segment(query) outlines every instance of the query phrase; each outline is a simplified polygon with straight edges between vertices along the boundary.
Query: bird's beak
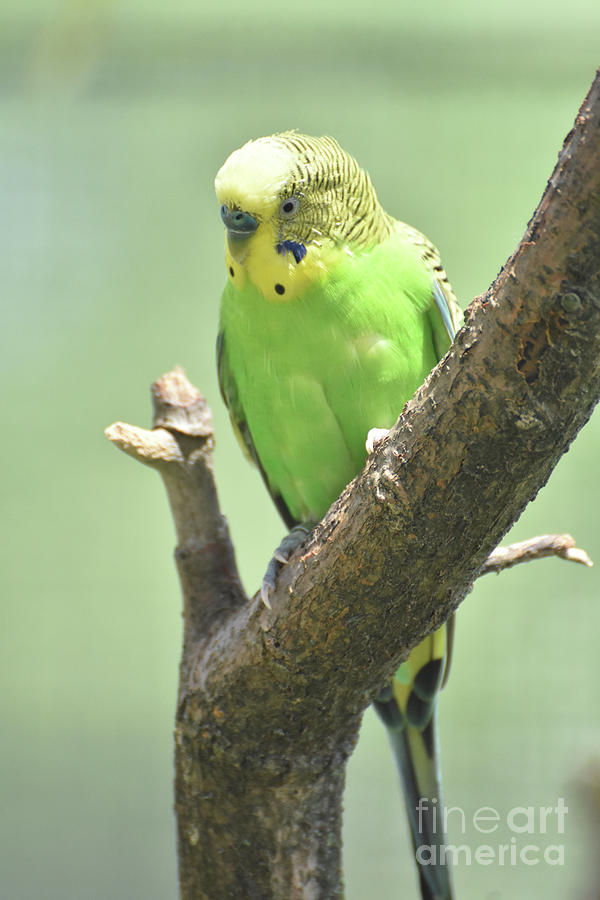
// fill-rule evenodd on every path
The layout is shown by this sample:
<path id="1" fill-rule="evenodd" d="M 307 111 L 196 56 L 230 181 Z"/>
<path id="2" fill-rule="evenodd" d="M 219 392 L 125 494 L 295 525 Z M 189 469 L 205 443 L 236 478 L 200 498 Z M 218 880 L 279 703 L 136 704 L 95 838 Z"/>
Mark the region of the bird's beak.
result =
<path id="1" fill-rule="evenodd" d="M 227 229 L 227 234 L 229 249 L 232 255 L 238 262 L 242 262 L 248 251 L 246 244 L 247 240 L 255 233 L 258 227 L 258 220 L 249 213 L 242 210 L 234 209 L 230 209 L 226 206 L 221 206 L 221 217 Z"/>

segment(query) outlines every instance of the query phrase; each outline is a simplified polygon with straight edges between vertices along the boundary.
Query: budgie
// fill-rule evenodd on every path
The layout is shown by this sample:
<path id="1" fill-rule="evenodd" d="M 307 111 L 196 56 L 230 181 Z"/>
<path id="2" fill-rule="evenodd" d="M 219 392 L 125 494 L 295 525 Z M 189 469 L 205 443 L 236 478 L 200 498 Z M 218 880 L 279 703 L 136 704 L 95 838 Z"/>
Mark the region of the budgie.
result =
<path id="1" fill-rule="evenodd" d="M 366 462 L 366 438 L 392 426 L 405 404 L 449 347 L 462 316 L 435 247 L 416 229 L 389 216 L 380 204 L 369 176 L 331 137 L 310 137 L 291 131 L 250 141 L 230 155 L 216 176 L 216 192 L 226 232 L 227 283 L 222 297 L 217 351 L 220 388 L 242 447 L 258 468 L 287 527 L 313 526 Z M 402 780 L 423 900 L 450 900 L 452 892 L 449 870 L 438 858 L 443 842 L 436 728 L 436 698 L 448 672 L 452 623 L 437 630 L 413 650 L 391 683 L 383 688 L 374 705 L 386 726 Z M 293 537 L 274 554 L 283 563 L 296 542 Z M 267 595 L 277 563 L 272 560 Z"/>

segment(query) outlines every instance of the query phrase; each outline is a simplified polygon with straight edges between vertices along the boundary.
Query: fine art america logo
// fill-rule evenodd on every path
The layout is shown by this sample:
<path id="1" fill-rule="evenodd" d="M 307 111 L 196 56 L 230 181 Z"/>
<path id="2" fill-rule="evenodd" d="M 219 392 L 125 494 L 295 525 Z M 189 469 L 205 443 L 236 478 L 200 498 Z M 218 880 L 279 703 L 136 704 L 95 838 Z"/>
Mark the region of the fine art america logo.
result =
<path id="1" fill-rule="evenodd" d="M 416 859 L 422 866 L 447 864 L 516 866 L 520 864 L 534 866 L 543 863 L 553 866 L 564 866 L 564 843 L 549 843 L 543 835 L 565 834 L 565 819 L 568 809 L 563 798 L 559 798 L 554 806 L 528 807 L 514 807 L 504 814 L 492 807 L 480 807 L 469 817 L 461 807 L 438 807 L 436 799 L 421 798 L 416 808 L 418 827 L 424 841 L 416 850 Z M 471 843 L 443 844 L 443 838 L 450 828 L 463 836 L 467 834 L 467 822 L 477 840 Z M 496 840 L 503 834 L 505 839 L 496 843 L 478 843 L 478 835 L 494 835 L 497 831 Z"/>

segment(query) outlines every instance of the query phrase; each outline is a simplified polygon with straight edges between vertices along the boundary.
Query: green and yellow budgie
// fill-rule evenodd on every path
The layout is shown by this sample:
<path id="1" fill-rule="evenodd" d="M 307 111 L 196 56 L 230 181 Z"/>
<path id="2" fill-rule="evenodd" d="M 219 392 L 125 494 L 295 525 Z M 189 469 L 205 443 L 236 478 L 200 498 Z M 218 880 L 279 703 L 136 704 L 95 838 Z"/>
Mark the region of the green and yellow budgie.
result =
<path id="1" fill-rule="evenodd" d="M 380 205 L 368 174 L 333 139 L 288 132 L 250 141 L 229 157 L 216 176 L 216 191 L 226 229 L 227 282 L 222 298 L 218 352 L 220 386 L 238 438 L 260 472 L 288 528 L 315 524 L 365 463 L 367 435 L 371 442 L 395 423 L 403 406 L 449 347 L 460 320 L 460 311 L 434 247 L 419 231 L 389 216 Z M 452 894 L 449 872 L 438 856 L 445 837 L 439 827 L 440 791 L 435 724 L 436 698 L 449 666 L 451 625 L 444 626 L 417 646 L 374 704 L 389 732 L 403 785 L 419 871 L 422 898 L 448 900 Z M 264 586 L 266 602 L 277 564 L 272 562 Z M 294 545 L 293 538 L 274 555 L 281 563 Z"/>

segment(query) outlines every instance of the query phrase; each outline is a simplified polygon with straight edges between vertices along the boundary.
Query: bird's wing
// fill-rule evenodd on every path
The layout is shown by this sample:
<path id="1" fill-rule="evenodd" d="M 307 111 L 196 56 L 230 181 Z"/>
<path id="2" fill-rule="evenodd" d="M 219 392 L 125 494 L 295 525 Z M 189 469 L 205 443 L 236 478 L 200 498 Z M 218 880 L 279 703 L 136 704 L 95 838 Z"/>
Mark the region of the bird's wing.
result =
<path id="1" fill-rule="evenodd" d="M 438 359 L 442 357 L 448 349 L 456 333 L 463 324 L 463 314 L 441 262 L 438 250 L 425 235 L 406 223 L 396 222 L 396 229 L 404 238 L 418 248 L 421 258 L 431 271 L 432 275 L 432 293 L 435 305 L 430 314 L 430 320 L 433 332 L 434 343 Z"/>
<path id="2" fill-rule="evenodd" d="M 274 490 L 268 479 L 257 453 L 238 392 L 236 382 L 228 361 L 225 333 L 221 330 L 218 334 L 216 347 L 218 380 L 222 397 L 229 411 L 234 433 L 247 459 L 258 468 L 266 486 L 279 512 L 289 529 L 299 523 L 294 519 L 280 493 Z"/>

